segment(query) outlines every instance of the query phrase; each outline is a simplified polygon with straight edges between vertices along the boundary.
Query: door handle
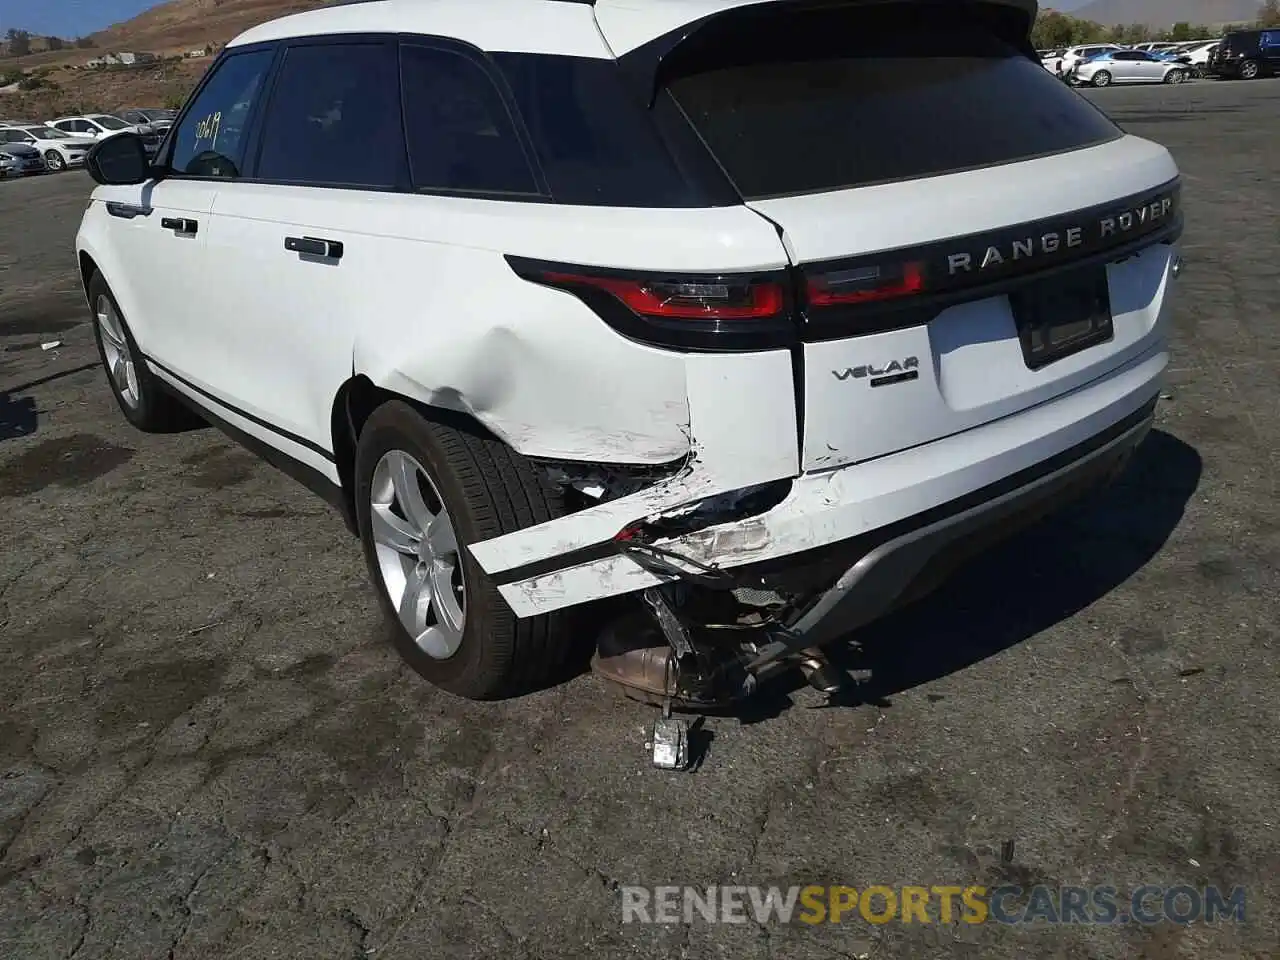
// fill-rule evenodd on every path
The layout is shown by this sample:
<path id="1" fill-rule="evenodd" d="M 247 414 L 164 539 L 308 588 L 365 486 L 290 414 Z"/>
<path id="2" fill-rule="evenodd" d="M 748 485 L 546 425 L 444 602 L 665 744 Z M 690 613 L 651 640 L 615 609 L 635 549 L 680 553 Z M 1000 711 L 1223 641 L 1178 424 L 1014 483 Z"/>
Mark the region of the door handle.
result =
<path id="1" fill-rule="evenodd" d="M 285 249 L 302 254 L 336 260 L 341 259 L 344 252 L 344 246 L 342 242 L 312 237 L 285 237 Z"/>
<path id="2" fill-rule="evenodd" d="M 109 214 L 115 217 L 126 219 L 132 219 L 139 216 L 148 216 L 152 213 L 152 208 L 137 205 L 115 202 L 107 202 L 106 207 Z"/>
<path id="3" fill-rule="evenodd" d="M 194 235 L 198 230 L 198 224 L 195 220 L 184 218 L 161 218 L 161 227 L 164 229 L 177 231 L 178 233 Z"/>

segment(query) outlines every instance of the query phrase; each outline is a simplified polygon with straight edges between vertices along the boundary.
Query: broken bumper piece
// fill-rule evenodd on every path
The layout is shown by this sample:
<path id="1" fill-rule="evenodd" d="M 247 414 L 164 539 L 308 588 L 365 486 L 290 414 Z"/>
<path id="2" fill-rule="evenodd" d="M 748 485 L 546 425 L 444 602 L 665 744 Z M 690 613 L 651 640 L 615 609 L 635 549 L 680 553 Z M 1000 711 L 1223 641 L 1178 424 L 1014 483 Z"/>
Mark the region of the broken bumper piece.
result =
<path id="1" fill-rule="evenodd" d="M 656 511 L 634 509 L 629 497 L 549 523 L 470 546 L 471 551 L 518 616 L 528 616 L 676 582 L 762 592 L 773 590 L 804 600 L 783 619 L 807 645 L 820 620 L 844 621 L 846 629 L 884 613 L 892 596 L 916 596 L 919 583 L 937 574 L 946 559 L 997 535 L 1024 514 L 1046 514 L 1078 488 L 1105 478 L 1111 452 L 1122 462 L 1150 427 L 1167 354 L 1160 352 L 1143 357 L 1077 396 L 1054 401 L 978 429 L 878 459 L 792 478 L 782 501 L 753 516 L 659 539 L 628 539 L 638 519 Z M 700 498 L 684 496 L 685 506 Z"/>

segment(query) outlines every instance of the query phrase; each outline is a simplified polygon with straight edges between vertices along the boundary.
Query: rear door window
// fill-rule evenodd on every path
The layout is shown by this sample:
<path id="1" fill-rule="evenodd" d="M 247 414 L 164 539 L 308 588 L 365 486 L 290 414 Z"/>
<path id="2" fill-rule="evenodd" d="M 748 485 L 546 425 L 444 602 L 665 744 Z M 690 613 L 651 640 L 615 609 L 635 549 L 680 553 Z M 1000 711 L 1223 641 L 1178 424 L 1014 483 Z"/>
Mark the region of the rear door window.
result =
<path id="1" fill-rule="evenodd" d="M 1037 62 L 963 15 L 949 16 L 933 7 L 929 24 L 921 25 L 918 12 L 821 11 L 761 21 L 738 36 L 706 40 L 696 59 L 684 58 L 667 88 L 746 200 L 818 192 L 1004 164 L 1091 146 L 1123 135 L 1100 111 L 1041 68 Z"/>
<path id="2" fill-rule="evenodd" d="M 278 182 L 349 187 L 390 188 L 407 185 L 407 167 L 400 110 L 397 51 L 395 42 L 333 42 L 291 47 L 286 53 L 262 123 L 262 145 L 254 178 Z"/>
<path id="3" fill-rule="evenodd" d="M 467 54 L 443 46 L 406 44 L 401 49 L 401 72 L 406 136 L 414 189 L 428 192 L 519 197 L 539 196 L 541 191 L 505 100 L 486 68 Z"/>
<path id="4" fill-rule="evenodd" d="M 695 205 L 690 189 L 662 142 L 652 120 L 627 87 L 616 60 L 520 53 L 500 53 L 493 55 L 513 95 L 554 199 L 559 203 L 637 207 Z"/>

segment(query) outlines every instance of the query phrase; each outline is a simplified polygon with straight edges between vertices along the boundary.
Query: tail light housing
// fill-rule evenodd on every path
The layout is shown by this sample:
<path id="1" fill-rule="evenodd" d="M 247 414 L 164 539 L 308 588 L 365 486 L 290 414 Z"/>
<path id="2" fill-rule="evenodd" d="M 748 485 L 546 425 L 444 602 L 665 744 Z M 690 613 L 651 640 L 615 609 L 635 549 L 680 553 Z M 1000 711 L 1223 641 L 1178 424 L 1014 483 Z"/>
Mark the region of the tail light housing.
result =
<path id="1" fill-rule="evenodd" d="M 912 296 L 925 292 L 925 264 L 921 261 L 866 264 L 812 275 L 806 277 L 806 298 L 809 305 L 816 308 L 888 301 Z"/>
<path id="2" fill-rule="evenodd" d="M 527 259 L 508 255 L 507 261 L 517 275 L 525 280 L 571 293 L 594 310 L 606 323 L 627 337 L 656 346 L 711 352 L 774 349 L 790 346 L 798 338 L 790 276 L 784 271 L 732 274 L 686 274 L 655 271 L 623 271 Z"/>

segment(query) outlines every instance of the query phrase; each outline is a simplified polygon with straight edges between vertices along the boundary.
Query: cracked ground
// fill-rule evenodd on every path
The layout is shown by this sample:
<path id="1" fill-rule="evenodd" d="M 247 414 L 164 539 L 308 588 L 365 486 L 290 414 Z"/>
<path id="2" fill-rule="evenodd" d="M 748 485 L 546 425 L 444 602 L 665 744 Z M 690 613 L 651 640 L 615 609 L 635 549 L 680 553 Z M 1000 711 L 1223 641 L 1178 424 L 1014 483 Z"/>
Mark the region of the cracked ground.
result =
<path id="1" fill-rule="evenodd" d="M 1185 174 L 1186 270 L 1176 313 L 1175 358 L 1156 428 L 1121 481 L 976 562 L 931 599 L 861 634 L 847 661 L 871 672 L 856 703 L 829 708 L 806 689 L 777 688 L 750 716 L 710 719 L 699 769 L 678 775 L 649 768 L 643 745 L 654 714 L 584 675 L 543 693 L 503 704 L 467 704 L 431 689 L 401 665 L 384 639 L 358 547 L 325 505 L 212 430 L 158 437 L 134 433 L 118 414 L 100 372 L 78 287 L 71 241 L 92 183 L 81 173 L 0 184 L 0 914 L 0 958 L 134 958 L 730 957 L 735 958 L 1271 957 L 1280 938 L 1274 903 L 1280 871 L 1280 743 L 1276 742 L 1280 533 L 1275 444 L 1280 416 L 1280 81 L 1100 91 L 1088 95 L 1132 132 L 1168 144 Z M 668 883 L 1033 884 L 1245 886 L 1246 923 L 1030 927 L 964 924 L 622 925 L 619 885 Z"/>

